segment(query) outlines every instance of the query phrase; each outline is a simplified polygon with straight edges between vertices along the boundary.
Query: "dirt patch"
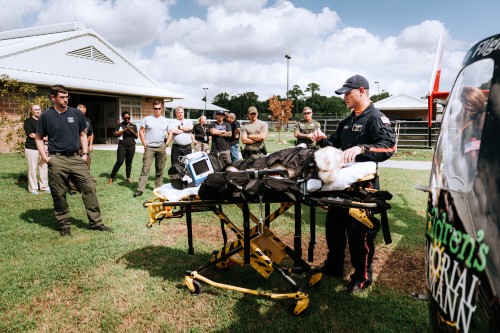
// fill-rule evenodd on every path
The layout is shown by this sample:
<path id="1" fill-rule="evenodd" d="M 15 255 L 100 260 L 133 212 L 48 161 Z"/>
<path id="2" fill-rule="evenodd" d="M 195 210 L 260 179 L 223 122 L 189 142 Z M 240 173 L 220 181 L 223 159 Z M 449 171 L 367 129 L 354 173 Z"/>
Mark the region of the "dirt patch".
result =
<path id="1" fill-rule="evenodd" d="M 377 284 L 397 292 L 414 293 L 425 293 L 425 253 L 424 249 L 416 251 L 401 250 L 391 245 L 389 246 L 377 244 L 373 265 L 374 277 L 374 282 Z M 203 241 L 214 245 L 214 249 L 219 249 L 222 245 L 222 234 L 220 228 L 208 226 L 193 224 L 193 238 L 202 237 Z M 162 225 L 161 227 L 155 226 L 164 237 L 159 238 L 163 245 L 173 245 L 178 238 L 187 235 L 186 227 L 184 223 L 177 223 L 166 226 Z M 312 265 L 319 265 L 326 259 L 327 251 L 326 241 L 324 235 L 317 235 L 314 248 L 313 261 L 309 263 Z M 307 262 L 308 258 L 308 250 L 310 239 L 308 236 L 302 236 L 302 256 Z M 283 242 L 293 248 L 293 235 L 277 235 Z M 350 275 L 352 271 L 348 249 L 346 249 L 346 257 L 345 262 L 346 276 Z M 226 229 L 228 237 L 228 242 L 236 239 L 233 233 Z"/>

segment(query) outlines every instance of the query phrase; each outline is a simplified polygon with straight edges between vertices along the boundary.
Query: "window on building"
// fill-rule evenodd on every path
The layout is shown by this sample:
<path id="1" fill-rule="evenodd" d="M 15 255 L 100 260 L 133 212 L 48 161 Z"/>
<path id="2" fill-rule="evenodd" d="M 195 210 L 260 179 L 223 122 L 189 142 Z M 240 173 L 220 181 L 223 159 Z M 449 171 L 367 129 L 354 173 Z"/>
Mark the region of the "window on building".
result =
<path id="1" fill-rule="evenodd" d="M 130 112 L 131 116 L 131 121 L 137 121 L 141 119 L 142 119 L 142 106 L 141 99 L 133 99 L 121 98 L 120 101 L 120 115 L 122 111 L 126 111 Z"/>

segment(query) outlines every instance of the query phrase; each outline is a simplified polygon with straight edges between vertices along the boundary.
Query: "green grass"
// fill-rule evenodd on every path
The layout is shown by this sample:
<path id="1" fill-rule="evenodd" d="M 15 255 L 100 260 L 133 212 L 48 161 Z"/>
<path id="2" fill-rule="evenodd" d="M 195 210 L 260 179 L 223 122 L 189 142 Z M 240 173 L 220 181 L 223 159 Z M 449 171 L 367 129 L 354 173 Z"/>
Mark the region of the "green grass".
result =
<path id="1" fill-rule="evenodd" d="M 72 217 L 72 237 L 59 237 L 49 194 L 34 196 L 27 192 L 25 159 L 13 154 L 0 155 L 0 178 L 2 209 L 0 221 L 0 332 L 286 332 L 420 332 L 429 330 L 426 303 L 413 300 L 409 291 L 423 292 L 423 274 L 414 287 L 402 288 L 392 285 L 393 268 L 406 264 L 396 260 L 405 253 L 423 263 L 426 195 L 413 189 L 415 183 L 428 183 L 429 171 L 381 169 L 382 186 L 394 195 L 389 215 L 394 244 L 385 246 L 379 234 L 377 253 L 387 253 L 387 263 L 378 269 L 379 277 L 370 291 L 357 296 L 347 295 L 339 291 L 340 286 L 327 277 L 318 286 L 306 288 L 311 300 L 305 316 L 295 317 L 287 313 L 291 300 L 272 300 L 208 286 L 200 296 L 192 296 L 183 284 L 184 271 L 194 269 L 209 260 L 212 251 L 222 246 L 218 219 L 211 213 L 194 214 L 195 255 L 188 255 L 184 219 L 168 220 L 147 230 L 148 214 L 142 203 L 152 197 L 152 176 L 143 197 L 132 198 L 137 184 L 126 184 L 123 165 L 113 186 L 105 185 L 115 159 L 115 151 L 95 151 L 93 155 L 92 173 L 97 181 L 97 191 L 105 224 L 114 228 L 114 233 L 101 233 L 90 231 L 80 195 L 68 198 Z M 290 290 L 276 273 L 266 280 L 250 267 L 233 267 L 228 270 L 210 272 L 209 277 L 216 281 L 266 291 L 285 292 Z M 293 235 L 293 209 L 273 222 L 273 232 L 289 240 Z M 317 210 L 318 237 L 316 260 L 321 262 L 320 251 L 324 243 L 324 212 Z M 224 205 L 224 210 L 237 225 L 241 225 L 241 216 L 236 208 Z M 142 163 L 142 154 L 135 154 L 132 179 L 137 181 Z M 303 231 L 308 238 L 308 209 L 304 208 Z M 270 151 L 287 146 L 270 141 Z M 257 207 L 253 204 L 252 211 L 258 215 Z"/>

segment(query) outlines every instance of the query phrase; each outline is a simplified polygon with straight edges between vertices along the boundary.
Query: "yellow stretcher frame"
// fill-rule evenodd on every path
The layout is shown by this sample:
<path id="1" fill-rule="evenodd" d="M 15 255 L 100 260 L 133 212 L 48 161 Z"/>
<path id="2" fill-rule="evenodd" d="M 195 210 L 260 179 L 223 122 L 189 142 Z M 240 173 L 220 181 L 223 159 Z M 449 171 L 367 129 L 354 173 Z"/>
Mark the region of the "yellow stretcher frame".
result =
<path id="1" fill-rule="evenodd" d="M 377 204 L 372 202 L 352 201 L 334 197 L 298 198 L 294 201 L 284 202 L 266 202 L 266 211 L 264 220 L 258 218 L 249 211 L 249 203 L 239 201 L 219 200 L 202 200 L 196 196 L 187 197 L 175 202 L 169 201 L 160 192 L 158 188 L 153 191 L 156 197 L 143 203 L 148 210 L 150 220 L 146 227 L 150 228 L 164 219 L 182 217 L 185 213 L 187 226 L 189 253 L 194 255 L 194 249 L 192 243 L 192 212 L 211 211 L 216 214 L 223 225 L 228 227 L 238 238 L 228 245 L 225 233 L 223 228 L 224 246 L 220 251 L 215 251 L 209 262 L 195 270 L 186 272 L 184 282 L 192 294 L 200 293 L 203 289 L 202 282 L 215 287 L 275 299 L 287 298 L 296 300 L 292 312 L 296 315 L 303 313 L 309 305 L 309 295 L 302 290 L 307 286 L 314 286 L 321 280 L 322 276 L 321 270 L 308 264 L 302 257 L 301 240 L 301 204 L 310 205 L 311 237 L 308 260 L 313 262 L 313 249 L 316 242 L 315 229 L 315 206 L 326 207 L 332 205 L 349 207 L 349 213 L 368 229 L 377 227 L 369 217 L 367 213 L 378 208 Z M 249 265 L 266 279 L 276 270 L 296 291 L 288 293 L 273 293 L 224 284 L 211 280 L 201 274 L 205 270 L 210 267 L 225 268 L 231 263 L 241 265 Z M 293 206 L 295 207 L 295 223 L 294 246 L 293 250 L 279 239 L 269 228 L 270 223 Z M 237 227 L 223 212 L 221 205 L 235 204 L 243 211 L 243 230 Z M 367 192 L 377 192 L 363 186 L 374 179 L 376 174 L 359 180 L 348 190 L 358 189 Z M 296 267 L 291 269 L 282 268 L 279 264 L 287 256 L 292 258 Z M 288 275 L 293 272 L 305 272 L 306 276 L 300 285 Z M 280 207 L 274 212 L 270 213 L 270 203 L 280 203 Z M 257 225 L 250 229 L 250 219 Z M 180 211 L 174 211 L 174 207 L 179 207 Z M 261 196 L 259 204 L 263 204 Z M 243 260 L 236 258 L 238 254 Z"/>

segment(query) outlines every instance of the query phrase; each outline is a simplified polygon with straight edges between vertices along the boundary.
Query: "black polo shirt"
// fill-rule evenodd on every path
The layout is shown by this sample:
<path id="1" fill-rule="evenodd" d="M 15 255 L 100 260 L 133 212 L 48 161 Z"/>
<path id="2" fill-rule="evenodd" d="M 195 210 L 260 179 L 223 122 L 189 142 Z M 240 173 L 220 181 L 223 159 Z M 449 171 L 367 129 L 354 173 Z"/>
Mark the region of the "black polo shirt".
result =
<path id="1" fill-rule="evenodd" d="M 66 112 L 60 113 L 52 107 L 43 112 L 37 124 L 37 134 L 43 137 L 48 136 L 48 148 L 49 152 L 70 153 L 78 151 L 80 148 L 80 133 L 86 130 L 85 116 L 77 109 L 69 106 Z"/>

